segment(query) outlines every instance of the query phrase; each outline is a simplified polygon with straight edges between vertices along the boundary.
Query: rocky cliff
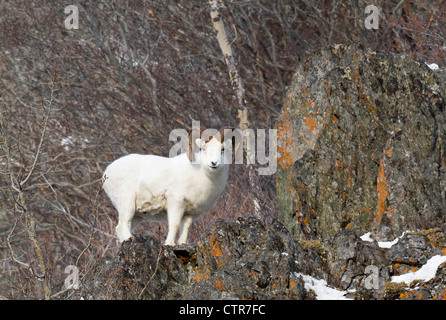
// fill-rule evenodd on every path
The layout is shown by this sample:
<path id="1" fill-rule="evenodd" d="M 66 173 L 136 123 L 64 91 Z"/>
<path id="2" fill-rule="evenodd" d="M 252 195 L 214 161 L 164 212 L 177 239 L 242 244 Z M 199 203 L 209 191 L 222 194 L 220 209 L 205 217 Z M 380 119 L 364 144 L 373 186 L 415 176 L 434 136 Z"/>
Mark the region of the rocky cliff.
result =
<path id="1" fill-rule="evenodd" d="M 306 57 L 300 62 L 278 123 L 279 135 L 279 166 L 277 181 L 280 219 L 293 234 L 304 239 L 331 237 L 343 228 L 362 234 L 370 231 L 379 240 L 393 239 L 409 229 L 431 228 L 446 220 L 446 161 L 445 152 L 446 126 L 444 72 L 431 70 L 426 64 L 402 55 L 385 52 L 374 52 L 359 46 L 342 46 L 338 45 Z"/>
<path id="2" fill-rule="evenodd" d="M 430 260 L 443 254 L 446 250 L 445 229 L 440 228 L 405 234 L 398 242 L 389 248 L 383 248 L 375 241 L 364 241 L 351 231 L 343 230 L 327 241 L 296 240 L 278 220 L 267 226 L 255 218 L 241 219 L 230 222 L 221 220 L 195 243 L 172 247 L 162 245 L 156 238 L 134 237 L 124 243 L 118 255 L 113 260 L 100 262 L 91 273 L 95 279 L 92 286 L 81 288 L 77 295 L 91 299 L 292 299 L 442 299 L 446 298 L 446 262 L 439 266 L 432 278 L 405 283 L 391 282 L 394 276 L 418 270 Z"/>

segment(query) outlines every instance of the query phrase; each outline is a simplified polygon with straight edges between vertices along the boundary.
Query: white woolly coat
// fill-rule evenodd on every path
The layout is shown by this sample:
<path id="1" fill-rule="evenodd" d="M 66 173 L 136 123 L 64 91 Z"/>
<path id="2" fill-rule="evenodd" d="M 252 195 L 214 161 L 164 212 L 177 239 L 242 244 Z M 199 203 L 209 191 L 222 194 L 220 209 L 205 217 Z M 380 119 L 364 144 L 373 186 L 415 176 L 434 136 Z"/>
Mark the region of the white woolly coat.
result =
<path id="1" fill-rule="evenodd" d="M 133 211 L 137 217 L 147 218 L 154 221 L 167 221 L 167 209 L 168 203 L 176 202 L 184 204 L 184 216 L 191 215 L 194 219 L 210 210 L 216 199 L 224 190 L 228 176 L 228 166 L 224 167 L 221 171 L 210 174 L 200 168 L 200 164 L 192 164 L 185 153 L 172 158 L 168 158 L 152 155 L 131 154 L 118 159 L 109 165 L 103 175 L 103 188 L 120 214 L 127 211 Z"/>

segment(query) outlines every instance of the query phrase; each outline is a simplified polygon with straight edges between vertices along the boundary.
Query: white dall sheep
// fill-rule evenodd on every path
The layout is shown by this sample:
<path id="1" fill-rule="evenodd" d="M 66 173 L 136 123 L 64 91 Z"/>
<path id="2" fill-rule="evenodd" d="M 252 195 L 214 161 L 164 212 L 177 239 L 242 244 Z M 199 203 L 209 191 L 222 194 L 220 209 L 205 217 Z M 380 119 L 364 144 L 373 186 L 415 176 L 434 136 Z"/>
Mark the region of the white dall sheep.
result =
<path id="1" fill-rule="evenodd" d="M 176 232 L 180 228 L 179 244 L 186 243 L 188 230 L 193 221 L 210 210 L 218 196 L 223 192 L 227 181 L 229 165 L 224 160 L 224 145 L 223 134 L 218 134 L 216 138 L 211 136 L 209 140 L 195 139 L 194 143 L 200 149 L 195 153 L 190 141 L 188 152 L 171 158 L 149 155 L 131 154 L 120 158 L 111 163 L 106 169 L 103 176 L 103 188 L 117 210 L 119 214 L 119 220 L 115 230 L 121 243 L 132 236 L 131 231 L 145 218 L 159 222 L 168 221 L 168 233 L 165 245 L 175 245 Z"/>

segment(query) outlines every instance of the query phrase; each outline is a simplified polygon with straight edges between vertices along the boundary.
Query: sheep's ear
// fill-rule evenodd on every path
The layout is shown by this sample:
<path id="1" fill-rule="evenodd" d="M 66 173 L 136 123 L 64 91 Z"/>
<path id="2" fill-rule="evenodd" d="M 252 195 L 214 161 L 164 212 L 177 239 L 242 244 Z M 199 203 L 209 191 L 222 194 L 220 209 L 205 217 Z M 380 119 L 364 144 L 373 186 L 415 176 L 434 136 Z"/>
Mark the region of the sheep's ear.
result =
<path id="1" fill-rule="evenodd" d="M 195 140 L 196 145 L 200 148 L 205 148 L 203 147 L 207 144 L 201 139 L 199 138 Z"/>

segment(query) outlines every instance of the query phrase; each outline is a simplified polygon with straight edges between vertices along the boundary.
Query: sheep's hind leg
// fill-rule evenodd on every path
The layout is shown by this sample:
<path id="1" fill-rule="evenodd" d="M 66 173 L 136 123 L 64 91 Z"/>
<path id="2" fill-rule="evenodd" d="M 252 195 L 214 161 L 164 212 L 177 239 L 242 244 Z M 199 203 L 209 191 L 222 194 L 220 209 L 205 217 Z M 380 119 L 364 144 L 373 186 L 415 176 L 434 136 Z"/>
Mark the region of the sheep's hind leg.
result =
<path id="1" fill-rule="evenodd" d="M 133 208 L 122 208 L 118 209 L 119 214 L 119 218 L 118 223 L 115 229 L 117 235 L 120 243 L 124 242 L 124 241 L 129 239 L 132 235 L 131 231 L 132 227 L 132 221 L 134 217 L 135 213 Z"/>
<path id="2" fill-rule="evenodd" d="M 180 229 L 180 234 L 178 242 L 179 244 L 183 244 L 187 242 L 188 231 L 193 221 L 193 220 L 192 216 L 184 216 L 181 222 Z"/>
<path id="3" fill-rule="evenodd" d="M 129 239 L 132 235 L 130 229 L 131 222 L 125 221 L 119 221 L 115 229 L 117 235 L 120 243 L 124 242 L 124 241 Z"/>

